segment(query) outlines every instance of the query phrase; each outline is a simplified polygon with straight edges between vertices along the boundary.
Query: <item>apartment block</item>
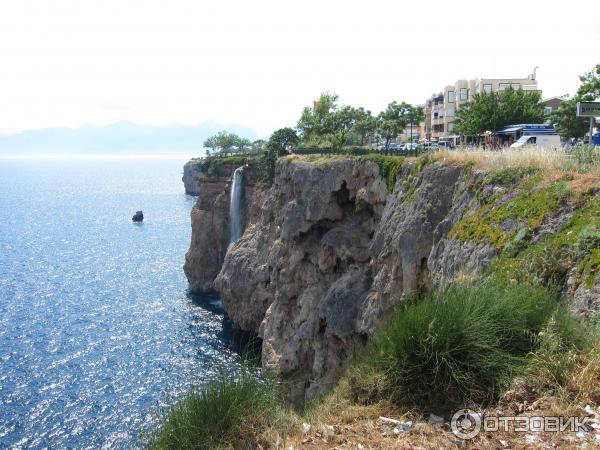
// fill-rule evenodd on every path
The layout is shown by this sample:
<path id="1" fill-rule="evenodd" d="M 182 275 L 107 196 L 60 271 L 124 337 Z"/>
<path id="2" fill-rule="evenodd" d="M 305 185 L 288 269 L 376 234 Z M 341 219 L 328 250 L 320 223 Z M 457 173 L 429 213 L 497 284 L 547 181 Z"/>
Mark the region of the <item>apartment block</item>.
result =
<path id="1" fill-rule="evenodd" d="M 532 74 L 525 78 L 505 78 L 501 79 L 477 78 L 470 80 L 458 80 L 454 84 L 446 86 L 442 92 L 435 94 L 425 102 L 425 139 L 435 141 L 449 141 L 456 143 L 460 137 L 454 131 L 454 124 L 457 110 L 471 99 L 472 95 L 484 92 L 488 93 L 502 91 L 508 88 L 530 90 L 538 90 L 535 69 Z"/>

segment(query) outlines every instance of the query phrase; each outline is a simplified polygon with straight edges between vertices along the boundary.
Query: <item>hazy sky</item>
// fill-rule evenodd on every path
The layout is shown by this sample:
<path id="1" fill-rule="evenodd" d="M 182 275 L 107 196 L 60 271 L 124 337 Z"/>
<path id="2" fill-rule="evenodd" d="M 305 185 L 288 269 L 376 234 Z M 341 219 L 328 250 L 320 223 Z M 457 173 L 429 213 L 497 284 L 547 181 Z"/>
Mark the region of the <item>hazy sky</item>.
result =
<path id="1" fill-rule="evenodd" d="M 481 77 L 525 77 L 538 65 L 538 81 L 545 97 L 574 92 L 579 84 L 577 76 L 600 62 L 600 15 L 597 0 L 542 2 L 505 0 L 501 2 L 467 1 L 419 1 L 239 0 L 193 1 L 179 0 L 2 0 L 0 4 L 0 133 L 51 126 L 77 126 L 84 123 L 105 124 L 125 119 L 140 123 L 163 124 L 178 122 L 193 125 L 208 119 L 252 127 L 263 135 L 283 126 L 294 125 L 302 109 L 323 91 L 336 91 L 343 103 L 367 107 L 376 113 L 392 100 L 423 103 L 426 98 L 458 79 Z"/>

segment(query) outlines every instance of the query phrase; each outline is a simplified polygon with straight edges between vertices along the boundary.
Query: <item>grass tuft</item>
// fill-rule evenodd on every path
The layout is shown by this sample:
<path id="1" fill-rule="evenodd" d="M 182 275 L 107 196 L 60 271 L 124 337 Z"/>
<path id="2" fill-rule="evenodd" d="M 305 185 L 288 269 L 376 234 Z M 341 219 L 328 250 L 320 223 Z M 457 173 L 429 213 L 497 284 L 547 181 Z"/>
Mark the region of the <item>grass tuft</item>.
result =
<path id="1" fill-rule="evenodd" d="M 237 376 L 223 372 L 217 379 L 212 380 L 203 388 L 194 390 L 176 404 L 163 411 L 159 430 L 149 438 L 148 449 L 210 449 L 255 448 L 260 444 L 261 434 L 276 421 L 279 413 L 275 383 L 261 380 L 247 368 L 243 368 Z"/>
<path id="2" fill-rule="evenodd" d="M 489 404 L 497 399 L 512 377 L 523 371 L 529 355 L 536 349 L 538 333 L 544 330 L 549 319 L 554 316 L 559 320 L 568 312 L 557 308 L 558 302 L 556 295 L 543 287 L 530 285 L 510 285 L 488 282 L 469 286 L 454 286 L 438 291 L 421 301 L 412 300 L 399 308 L 389 323 L 372 340 L 365 355 L 357 361 L 356 370 L 360 372 L 349 377 L 354 400 L 372 402 L 384 398 L 403 406 L 440 411 L 470 404 Z M 363 381 L 378 380 L 377 387 L 370 389 Z M 566 328 L 565 341 L 575 332 Z M 382 389 L 381 375 L 385 378 Z"/>

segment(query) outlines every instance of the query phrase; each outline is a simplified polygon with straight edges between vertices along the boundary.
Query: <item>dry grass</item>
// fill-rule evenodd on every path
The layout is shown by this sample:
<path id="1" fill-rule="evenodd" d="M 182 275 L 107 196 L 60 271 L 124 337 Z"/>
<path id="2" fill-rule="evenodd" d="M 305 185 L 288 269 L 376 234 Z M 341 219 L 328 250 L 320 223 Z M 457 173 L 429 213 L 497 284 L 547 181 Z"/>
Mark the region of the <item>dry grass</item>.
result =
<path id="1" fill-rule="evenodd" d="M 451 162 L 462 163 L 473 162 L 477 168 L 489 169 L 509 167 L 530 166 L 538 167 L 543 170 L 554 171 L 586 173 L 600 173 L 599 151 L 592 148 L 586 148 L 568 152 L 561 148 L 545 149 L 527 147 L 517 149 L 505 148 L 493 151 L 480 149 L 470 150 L 446 150 L 435 153 L 435 158 Z"/>

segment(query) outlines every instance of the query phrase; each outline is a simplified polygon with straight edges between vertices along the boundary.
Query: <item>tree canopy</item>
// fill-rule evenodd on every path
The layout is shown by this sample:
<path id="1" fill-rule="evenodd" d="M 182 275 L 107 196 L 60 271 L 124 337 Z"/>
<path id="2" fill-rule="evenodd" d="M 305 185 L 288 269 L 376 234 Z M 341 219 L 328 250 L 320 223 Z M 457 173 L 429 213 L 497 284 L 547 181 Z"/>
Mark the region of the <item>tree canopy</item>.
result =
<path id="1" fill-rule="evenodd" d="M 204 148 L 209 148 L 214 152 L 225 154 L 236 152 L 237 153 L 243 153 L 247 152 L 252 144 L 250 140 L 241 137 L 233 133 L 229 133 L 225 131 L 222 131 L 206 139 L 203 144 Z"/>
<path id="2" fill-rule="evenodd" d="M 487 93 L 475 93 L 470 102 L 458 109 L 455 124 L 455 131 L 463 135 L 472 136 L 480 135 L 486 131 L 493 131 L 508 125 L 526 123 L 541 123 L 544 119 L 544 107 L 541 101 L 541 95 L 540 91 L 515 90 L 510 87 L 504 91 Z"/>
<path id="3" fill-rule="evenodd" d="M 550 114 L 550 120 L 563 138 L 578 138 L 584 136 L 587 132 L 589 128 L 589 118 L 576 117 L 577 102 L 582 101 L 593 101 L 600 98 L 600 64 L 597 64 L 593 69 L 580 76 L 581 84 L 573 98 L 562 102 L 558 108 Z"/>
<path id="4" fill-rule="evenodd" d="M 394 102 L 388 104 L 387 108 L 378 115 L 378 121 L 377 130 L 380 136 L 384 141 L 385 148 L 388 149 L 390 142 L 398 136 L 406 127 L 410 120 L 410 118 L 414 116 L 413 106 L 405 102 L 400 103 Z"/>

